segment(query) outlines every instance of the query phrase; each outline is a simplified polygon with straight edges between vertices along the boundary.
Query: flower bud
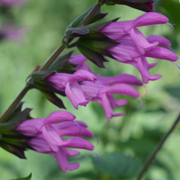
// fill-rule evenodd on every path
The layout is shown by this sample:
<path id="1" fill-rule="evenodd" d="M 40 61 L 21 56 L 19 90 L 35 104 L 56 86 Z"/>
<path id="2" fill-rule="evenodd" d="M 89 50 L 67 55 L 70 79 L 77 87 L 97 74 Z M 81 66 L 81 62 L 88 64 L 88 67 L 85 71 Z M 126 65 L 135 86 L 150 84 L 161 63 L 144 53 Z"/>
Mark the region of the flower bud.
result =
<path id="1" fill-rule="evenodd" d="M 153 4 L 155 0 L 109 0 L 110 3 L 116 4 L 120 4 L 129 6 L 133 8 L 141 10 L 146 12 L 150 12 L 154 10 L 154 8 Z"/>

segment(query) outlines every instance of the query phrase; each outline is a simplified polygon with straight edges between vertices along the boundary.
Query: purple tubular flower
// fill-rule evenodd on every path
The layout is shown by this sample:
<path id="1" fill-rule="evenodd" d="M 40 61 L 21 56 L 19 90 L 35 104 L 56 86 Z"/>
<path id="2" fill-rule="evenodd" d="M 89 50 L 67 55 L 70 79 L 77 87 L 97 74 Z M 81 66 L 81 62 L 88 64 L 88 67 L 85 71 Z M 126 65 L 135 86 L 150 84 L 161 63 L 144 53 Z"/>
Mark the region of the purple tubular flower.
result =
<path id="1" fill-rule="evenodd" d="M 68 161 L 69 156 L 75 156 L 79 154 L 79 152 L 74 150 L 70 150 L 67 148 L 76 148 L 89 150 L 93 151 L 94 147 L 90 142 L 80 137 L 82 136 L 87 137 L 94 137 L 93 133 L 87 130 L 87 126 L 84 122 L 78 121 L 74 121 L 75 116 L 68 112 L 62 111 L 57 111 L 52 113 L 46 118 L 30 120 L 23 121 L 21 124 L 16 127 L 16 130 L 23 134 L 32 138 L 27 143 L 36 151 L 42 153 L 49 154 L 53 155 L 56 159 L 63 172 L 66 172 L 66 170 L 74 170 L 80 167 L 78 163 L 69 164 Z M 65 140 L 64 140 L 62 136 L 74 136 Z"/>
<path id="2" fill-rule="evenodd" d="M 149 73 L 149 69 L 157 65 L 157 63 L 149 64 L 146 59 L 146 57 L 156 58 L 159 59 L 163 59 L 168 60 L 173 62 L 174 61 L 178 60 L 178 57 L 171 51 L 165 48 L 161 47 L 158 46 L 152 49 L 146 50 L 144 54 L 142 55 L 138 50 L 136 46 L 133 42 L 132 40 L 127 40 L 123 39 L 125 40 L 121 40 L 121 44 L 113 47 L 111 48 L 109 48 L 109 50 L 113 55 L 116 59 L 118 61 L 124 63 L 130 64 L 136 67 L 139 71 L 142 77 L 144 83 L 148 83 L 150 79 L 151 80 L 156 80 L 160 78 L 161 76 L 162 75 L 157 75 L 151 76 Z M 161 46 L 165 45 L 165 47 L 168 47 L 170 43 L 164 38 L 165 40 L 161 39 L 159 46 L 160 45 Z"/>
<path id="3" fill-rule="evenodd" d="M 78 55 L 76 55 L 72 57 L 73 58 L 69 60 L 69 62 L 77 65 L 76 68 L 78 70 L 82 69 L 80 70 L 86 70 L 90 72 L 91 72 L 91 71 L 90 67 L 86 61 L 88 59 L 86 57 L 80 54 Z"/>
<path id="4" fill-rule="evenodd" d="M 144 83 L 148 83 L 150 79 L 151 80 L 156 80 L 162 77 L 158 75 L 151 76 L 149 73 L 149 69 L 157 65 L 157 63 L 149 64 L 146 59 L 148 57 L 167 60 L 172 62 L 178 60 L 178 57 L 171 51 L 167 49 L 172 45 L 166 38 L 160 36 L 154 35 L 145 38 L 143 34 L 137 29 L 137 27 L 153 25 L 161 24 L 165 24 L 168 22 L 168 18 L 158 13 L 151 12 L 144 14 L 136 19 L 131 21 L 118 22 L 114 22 L 109 24 L 99 31 L 104 34 L 110 38 L 121 43 L 108 49 L 115 59 L 120 62 L 130 64 L 136 67 L 139 71 L 142 77 Z"/>
<path id="5" fill-rule="evenodd" d="M 82 55 L 78 55 L 73 57 L 70 61 L 71 63 L 78 64 L 77 68 L 82 68 L 86 67 L 90 71 L 78 69 L 74 74 L 55 73 L 45 78 L 46 82 L 47 81 L 55 88 L 60 91 L 65 91 L 66 94 L 75 108 L 78 109 L 78 105 L 85 106 L 91 101 L 95 101 L 99 103 L 103 108 L 105 112 L 107 120 L 112 118 L 112 117 L 125 115 L 121 113 L 115 114 L 113 113 L 112 109 L 116 109 L 117 106 L 123 106 L 127 104 L 127 101 L 123 99 L 115 100 L 113 94 L 125 95 L 138 98 L 139 94 L 137 90 L 130 85 L 142 86 L 142 82 L 137 78 L 131 75 L 125 74 L 118 75 L 114 77 L 101 77 L 97 75 L 90 72 L 91 70 L 87 63 L 85 62 L 86 58 Z"/>
<path id="6" fill-rule="evenodd" d="M 59 73 L 55 73 L 49 76 L 45 79 L 47 81 L 55 88 L 60 91 L 65 91 L 65 92 L 67 96 L 70 100 L 76 109 L 78 109 L 78 105 L 82 105 L 85 106 L 91 101 L 86 99 L 82 90 L 81 87 L 78 82 L 85 81 L 90 81 L 94 82 L 96 79 L 95 75 L 88 71 L 84 70 L 78 70 L 73 74 Z"/>
<path id="7" fill-rule="evenodd" d="M 118 84 L 119 80 L 115 81 L 115 78 L 113 82 L 114 85 L 110 86 L 111 85 L 103 85 L 103 82 L 97 81 L 97 83 L 89 82 L 85 82 L 81 83 L 81 87 L 83 91 L 86 98 L 87 99 L 91 99 L 91 101 L 94 101 L 100 104 L 103 108 L 107 119 L 112 119 L 110 118 L 124 115 L 124 113 L 120 113 L 114 114 L 112 110 L 112 109 L 116 109 L 117 106 L 123 106 L 127 104 L 127 102 L 125 99 L 115 100 L 113 94 L 125 95 L 133 97 L 139 97 L 139 92 L 134 88 L 127 83 L 128 84 L 123 83 L 119 83 Z M 105 80 L 105 76 L 104 79 L 102 80 Z M 109 80 L 109 78 L 107 78 L 108 80 Z"/>
<path id="8" fill-rule="evenodd" d="M 112 109 L 116 109 L 117 106 L 123 106 L 127 104 L 127 102 L 125 99 L 115 100 L 113 94 L 127 95 L 128 96 L 135 97 L 139 97 L 139 94 L 137 90 L 130 85 L 140 86 L 144 85 L 143 84 L 139 79 L 134 76 L 126 74 L 122 74 L 112 77 L 103 77 L 99 76 L 96 74 L 94 74 L 96 80 L 95 82 L 91 81 L 84 81 L 79 84 L 83 93 L 83 97 L 88 101 L 94 101 L 100 104 L 103 108 L 107 119 L 111 119 L 113 117 L 120 116 L 124 115 L 124 113 L 120 113 L 114 114 L 112 110 Z M 78 64 L 76 68 L 79 69 L 86 67 L 87 70 L 92 71 L 86 61 L 85 63 L 86 58 L 84 56 L 80 55 L 75 55 L 70 61 L 71 63 Z M 80 106 L 83 103 L 79 103 Z"/>

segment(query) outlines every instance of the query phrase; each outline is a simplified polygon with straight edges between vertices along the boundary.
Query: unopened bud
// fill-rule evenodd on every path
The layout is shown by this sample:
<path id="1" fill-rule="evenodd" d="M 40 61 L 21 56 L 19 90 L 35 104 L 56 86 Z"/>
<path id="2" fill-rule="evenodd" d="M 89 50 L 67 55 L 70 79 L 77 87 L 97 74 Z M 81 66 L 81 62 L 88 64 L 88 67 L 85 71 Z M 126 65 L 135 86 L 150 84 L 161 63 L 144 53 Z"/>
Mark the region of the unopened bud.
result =
<path id="1" fill-rule="evenodd" d="M 150 12 L 154 10 L 154 8 L 153 3 L 157 0 L 109 0 L 109 3 L 118 4 L 126 5 L 131 7 L 137 9 L 147 12 Z"/>

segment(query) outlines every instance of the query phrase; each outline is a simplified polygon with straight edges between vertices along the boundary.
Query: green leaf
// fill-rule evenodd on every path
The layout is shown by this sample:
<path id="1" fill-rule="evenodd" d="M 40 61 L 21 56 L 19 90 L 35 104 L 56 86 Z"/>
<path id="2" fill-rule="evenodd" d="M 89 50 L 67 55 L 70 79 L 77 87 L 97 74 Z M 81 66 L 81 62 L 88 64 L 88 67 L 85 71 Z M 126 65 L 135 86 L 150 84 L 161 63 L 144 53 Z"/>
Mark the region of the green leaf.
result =
<path id="1" fill-rule="evenodd" d="M 25 148 L 21 147 L 18 147 L 14 145 L 12 145 L 8 143 L 1 141 L 0 142 L 0 146 L 7 151 L 19 157 L 19 158 L 26 159 L 25 154 L 24 155 Z"/>
<path id="2" fill-rule="evenodd" d="M 108 13 L 100 13 L 95 16 L 94 17 L 89 23 L 90 24 L 98 21 L 102 19 L 106 16 L 107 16 Z"/>
<path id="3" fill-rule="evenodd" d="M 49 71 L 53 71 L 60 72 L 65 68 L 67 68 L 66 66 L 70 65 L 70 63 L 68 62 L 71 58 L 71 56 L 73 52 L 74 51 L 71 51 L 66 54 L 57 58 L 49 67 L 47 70 Z"/>
<path id="4" fill-rule="evenodd" d="M 27 108 L 25 109 L 19 113 L 15 115 L 13 114 L 8 118 L 6 122 L 9 121 L 16 121 L 20 123 L 21 122 L 28 119 L 33 119 L 30 117 L 30 113 L 32 109 L 31 108 Z"/>
<path id="5" fill-rule="evenodd" d="M 63 103 L 63 101 L 52 92 L 42 91 L 41 89 L 41 92 L 45 97 L 47 99 L 55 105 L 59 107 L 59 108 L 63 108 L 66 109 Z"/>
<path id="6" fill-rule="evenodd" d="M 65 32 L 66 36 L 66 37 L 71 38 L 77 37 L 84 36 L 90 32 L 88 31 L 90 30 L 79 27 L 76 27 L 78 28 L 70 28 Z"/>
<path id="7" fill-rule="evenodd" d="M 88 29 L 89 29 L 90 32 L 97 32 L 98 31 L 110 23 L 115 22 L 118 20 L 119 20 L 119 18 L 115 18 L 115 19 L 102 23 L 89 25 L 84 26 L 81 28 Z"/>
<path id="8" fill-rule="evenodd" d="M 31 78 L 33 82 L 33 84 L 36 88 L 40 90 L 53 92 L 57 92 L 57 90 L 46 81 L 45 82 L 45 78 L 54 73 L 56 72 L 54 71 L 41 71 L 39 72 L 34 72 L 31 74 Z"/>
<path id="9" fill-rule="evenodd" d="M 24 178 L 10 179 L 13 180 L 31 180 L 32 174 L 31 172 L 30 175 Z"/>
<path id="10" fill-rule="evenodd" d="M 31 74 L 31 79 L 32 77 L 33 82 L 40 82 L 46 78 L 48 76 L 56 72 L 54 71 L 36 71 Z"/>
<path id="11" fill-rule="evenodd" d="M 180 86 L 176 86 L 174 87 L 165 87 L 166 92 L 173 96 L 174 97 L 180 100 Z"/>
<path id="12" fill-rule="evenodd" d="M 144 161 L 146 160 L 149 155 L 154 149 L 157 145 L 160 140 L 163 136 L 164 134 L 161 130 L 157 129 L 150 130 L 150 129 L 143 128 L 143 135 L 139 138 L 133 138 L 133 137 L 124 142 L 117 142 L 117 146 L 122 149 L 129 149 L 133 150 L 136 156 Z"/>
<path id="13" fill-rule="evenodd" d="M 94 5 L 90 7 L 87 11 L 77 18 L 68 26 L 67 30 L 72 27 L 78 27 L 80 24 L 86 17 L 94 7 L 96 5 Z M 100 13 L 100 8 L 94 15 L 92 18 L 98 14 Z"/>
<path id="14" fill-rule="evenodd" d="M 77 47 L 82 54 L 88 59 L 96 65 L 101 68 L 105 68 L 104 64 L 103 63 L 103 62 L 107 62 L 107 60 L 101 55 L 97 53 L 92 50 L 85 47 L 81 45 L 78 45 Z"/>
<path id="15" fill-rule="evenodd" d="M 84 38 L 83 37 L 80 41 L 80 45 L 84 46 L 99 54 L 104 55 L 109 57 L 114 58 L 112 54 L 107 50 L 106 49 L 106 48 L 114 46 L 120 43 L 113 42 L 109 42 L 104 40 L 104 41 L 93 40 Z"/>
<path id="16" fill-rule="evenodd" d="M 121 153 L 108 153 L 110 154 L 100 155 L 97 162 L 97 158 L 93 157 L 92 158 L 94 166 L 99 170 L 113 177 L 116 177 L 123 180 L 125 179 L 129 179 L 135 177 L 140 169 L 140 164 L 132 157 L 125 155 Z"/>

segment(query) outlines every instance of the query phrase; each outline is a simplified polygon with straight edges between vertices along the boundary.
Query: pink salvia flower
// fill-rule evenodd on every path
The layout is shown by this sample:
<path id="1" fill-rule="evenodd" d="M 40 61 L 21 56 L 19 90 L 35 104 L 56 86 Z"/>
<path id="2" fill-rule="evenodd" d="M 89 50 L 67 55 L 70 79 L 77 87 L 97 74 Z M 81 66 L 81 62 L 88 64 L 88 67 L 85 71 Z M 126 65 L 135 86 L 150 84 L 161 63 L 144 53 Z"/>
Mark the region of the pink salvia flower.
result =
<path id="1" fill-rule="evenodd" d="M 47 81 L 55 88 L 60 91 L 64 91 L 67 96 L 75 108 L 78 109 L 78 106 L 81 105 L 85 106 L 91 101 L 95 101 L 99 103 L 103 107 L 107 119 L 111 119 L 112 117 L 125 115 L 121 113 L 115 114 L 113 113 L 112 109 L 116 109 L 117 106 L 123 106 L 127 104 L 127 101 L 123 99 L 119 100 L 115 100 L 113 94 L 125 95 L 138 98 L 139 94 L 137 90 L 130 85 L 142 86 L 142 82 L 137 78 L 131 75 L 124 74 L 118 75 L 114 77 L 101 77 L 97 75 L 90 72 L 91 70 L 87 63 L 85 62 L 86 58 L 81 55 L 76 55 L 69 61 L 75 64 L 79 63 L 78 68 L 88 69 L 90 71 L 82 70 L 80 69 L 73 74 L 55 73 L 45 78 L 46 82 Z"/>
<path id="2" fill-rule="evenodd" d="M 109 50 L 113 55 L 117 61 L 124 63 L 130 64 L 136 67 L 139 71 L 142 77 L 144 83 L 148 83 L 150 79 L 151 80 L 156 80 L 162 77 L 160 76 L 162 75 L 155 75 L 153 76 L 149 74 L 149 69 L 157 65 L 157 63 L 155 63 L 149 64 L 146 59 L 147 57 L 159 59 L 164 59 L 172 62 L 178 60 L 178 57 L 171 51 L 165 48 L 161 47 L 158 46 L 152 49 L 146 50 L 144 54 L 142 55 L 138 50 L 135 44 L 131 40 L 127 40 L 123 39 L 125 40 L 121 40 L 121 44 L 113 47 L 111 48 L 109 48 Z M 161 39 L 160 43 L 158 44 L 161 46 L 165 46 L 165 47 L 169 46 L 170 43 L 164 38 L 165 40 Z M 154 37 L 152 37 L 152 40 L 149 36 L 148 40 L 151 39 L 150 41 L 152 42 Z"/>
<path id="3" fill-rule="evenodd" d="M 78 55 L 76 55 L 72 57 L 69 61 L 69 62 L 77 65 L 76 68 L 78 70 L 86 70 L 90 72 L 91 72 L 91 69 L 87 62 L 86 63 L 87 58 L 84 56 L 80 54 Z"/>
<path id="4" fill-rule="evenodd" d="M 157 65 L 157 63 L 149 64 L 145 58 L 148 57 L 167 60 L 173 62 L 178 60 L 178 57 L 171 51 L 167 49 L 172 45 L 166 38 L 159 36 L 153 35 L 146 38 L 137 28 L 137 27 L 153 25 L 161 24 L 165 24 L 168 22 L 168 18 L 158 13 L 153 12 L 149 12 L 140 16 L 136 19 L 131 21 L 115 22 L 109 24 L 99 31 L 104 34 L 110 38 L 121 43 L 115 46 L 108 49 L 117 61 L 124 63 L 130 64 L 136 67 L 139 71 L 142 77 L 144 83 L 148 83 L 150 79 L 151 80 L 156 80 L 162 77 L 159 75 L 155 75 L 153 76 L 149 74 L 149 69 Z"/>
<path id="5" fill-rule="evenodd" d="M 87 102 L 91 101 L 95 101 L 100 104 L 103 108 L 107 119 L 111 119 L 113 117 L 120 116 L 124 115 L 124 113 L 120 113 L 114 114 L 112 109 L 116 109 L 117 106 L 123 106 L 127 104 L 127 101 L 124 99 L 115 100 L 113 94 L 117 94 L 130 96 L 138 98 L 139 94 L 137 90 L 130 85 L 141 86 L 143 85 L 141 81 L 137 78 L 134 76 L 126 74 L 122 74 L 112 77 L 105 77 L 99 76 L 96 74 L 94 74 L 96 80 L 95 82 L 91 81 L 84 81 L 80 83 L 79 82 L 80 89 L 81 88 L 83 96 L 87 101 Z M 87 70 L 91 72 L 91 70 L 89 66 L 86 61 L 86 58 L 82 55 L 76 55 L 69 61 L 72 63 L 77 64 L 76 68 L 81 70 L 81 68 Z M 76 105 L 81 105 L 83 104 L 79 102 L 80 103 Z M 58 85 L 54 86 L 55 87 Z M 77 108 L 76 106 L 74 107 Z"/>
<path id="6" fill-rule="evenodd" d="M 82 90 L 81 87 L 78 82 L 83 81 L 92 81 L 94 82 L 96 80 L 95 75 L 88 71 L 84 70 L 78 70 L 73 74 L 59 73 L 55 73 L 47 77 L 45 80 L 48 82 L 55 88 L 59 91 L 64 91 L 66 95 L 70 100 L 76 109 L 78 109 L 78 105 L 81 105 L 85 106 L 89 103 L 90 99 L 88 100 L 86 99 Z"/>
<path id="7" fill-rule="evenodd" d="M 96 76 L 97 80 L 95 83 L 91 82 L 83 82 L 81 83 L 81 87 L 83 91 L 86 98 L 87 99 L 91 99 L 91 101 L 94 101 L 100 104 L 103 108 L 107 119 L 112 119 L 110 118 L 124 115 L 124 113 L 120 113 L 114 114 L 112 110 L 112 109 L 116 109 L 117 106 L 123 106 L 127 104 L 127 100 L 123 99 L 116 100 L 113 95 L 115 94 L 124 95 L 125 95 L 138 98 L 139 96 L 139 92 L 134 88 L 130 85 L 135 85 L 140 86 L 143 84 L 140 80 L 133 76 L 125 74 L 123 74 L 111 78 L 109 77 L 97 77 Z"/>
<path id="8" fill-rule="evenodd" d="M 90 150 L 93 151 L 94 147 L 90 142 L 80 137 L 82 136 L 87 137 L 94 137 L 93 133 L 87 130 L 87 126 L 84 122 L 78 121 L 74 121 L 75 116 L 68 112 L 62 111 L 57 111 L 52 113 L 46 118 L 30 120 L 23 121 L 21 124 L 16 127 L 16 130 L 23 134 L 32 138 L 27 143 L 36 151 L 41 153 L 50 154 L 54 156 L 63 172 L 66 172 L 66 170 L 74 170 L 80 167 L 78 163 L 69 164 L 68 161 L 69 156 L 75 156 L 79 154 L 79 152 L 74 150 L 70 150 L 67 148 L 74 148 Z M 64 140 L 62 136 L 72 136 L 72 137 Z"/>

